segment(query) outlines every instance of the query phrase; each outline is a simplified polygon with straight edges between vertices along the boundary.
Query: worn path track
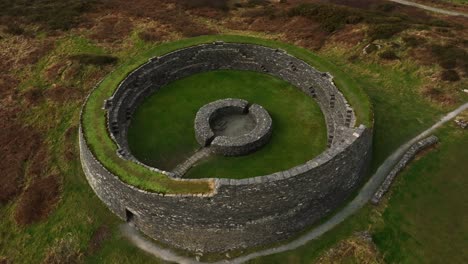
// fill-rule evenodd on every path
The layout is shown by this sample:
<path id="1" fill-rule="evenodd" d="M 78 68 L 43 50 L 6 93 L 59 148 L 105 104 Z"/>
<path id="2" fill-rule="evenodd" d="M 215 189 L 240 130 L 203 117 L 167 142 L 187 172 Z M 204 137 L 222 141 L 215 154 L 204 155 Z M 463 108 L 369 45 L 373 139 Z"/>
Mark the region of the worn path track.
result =
<path id="1" fill-rule="evenodd" d="M 415 143 L 431 134 L 436 129 L 456 116 L 460 113 L 468 108 L 468 102 L 447 114 L 431 127 L 418 135 L 409 141 L 402 145 L 385 160 L 360 191 L 356 197 L 342 209 L 324 223 L 317 226 L 304 235 L 293 241 L 283 245 L 259 251 L 253 253 L 228 260 L 219 261 L 211 264 L 234 263 L 242 263 L 253 259 L 259 257 L 273 254 L 295 249 L 320 236 L 342 222 L 348 217 L 355 213 L 367 203 L 382 183 L 387 175 L 410 147 Z M 162 248 L 142 236 L 139 232 L 129 225 L 123 225 L 122 230 L 125 236 L 137 246 L 141 249 L 163 260 L 185 264 L 200 263 L 194 259 L 179 255 L 171 250 Z"/>
<path id="2" fill-rule="evenodd" d="M 398 3 L 404 5 L 412 6 L 415 7 L 429 11 L 438 13 L 451 16 L 462 16 L 468 18 L 468 14 L 462 12 L 447 10 L 435 7 L 425 5 L 417 3 L 411 1 L 401 0 L 388 0 L 390 1 Z"/>

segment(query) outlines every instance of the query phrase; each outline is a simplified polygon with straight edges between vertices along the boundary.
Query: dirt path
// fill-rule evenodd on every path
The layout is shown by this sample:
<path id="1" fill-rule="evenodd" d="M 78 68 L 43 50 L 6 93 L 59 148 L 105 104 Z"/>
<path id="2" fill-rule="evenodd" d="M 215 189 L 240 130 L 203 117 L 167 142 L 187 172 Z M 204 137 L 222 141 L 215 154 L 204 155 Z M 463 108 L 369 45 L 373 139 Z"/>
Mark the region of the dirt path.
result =
<path id="1" fill-rule="evenodd" d="M 328 220 L 292 242 L 276 247 L 259 251 L 253 253 L 228 260 L 219 261 L 211 264 L 236 263 L 242 263 L 260 257 L 295 249 L 320 236 L 339 224 L 363 207 L 370 199 L 385 179 L 386 176 L 405 153 L 411 145 L 428 136 L 435 130 L 453 118 L 466 109 L 468 109 L 468 102 L 447 114 L 431 127 L 418 135 L 401 146 L 388 157 L 379 167 L 369 180 L 360 191 L 356 197 L 341 210 Z M 200 263 L 194 259 L 179 255 L 171 250 L 161 248 L 142 236 L 139 232 L 129 225 L 122 225 L 123 234 L 139 248 L 163 260 L 185 264 Z"/>
<path id="2" fill-rule="evenodd" d="M 435 12 L 441 14 L 452 16 L 462 16 L 468 18 L 468 14 L 460 12 L 447 10 L 435 7 L 425 5 L 409 1 L 403 0 L 388 0 L 390 1 L 398 3 L 404 5 L 412 6 L 415 7 L 429 11 Z"/>

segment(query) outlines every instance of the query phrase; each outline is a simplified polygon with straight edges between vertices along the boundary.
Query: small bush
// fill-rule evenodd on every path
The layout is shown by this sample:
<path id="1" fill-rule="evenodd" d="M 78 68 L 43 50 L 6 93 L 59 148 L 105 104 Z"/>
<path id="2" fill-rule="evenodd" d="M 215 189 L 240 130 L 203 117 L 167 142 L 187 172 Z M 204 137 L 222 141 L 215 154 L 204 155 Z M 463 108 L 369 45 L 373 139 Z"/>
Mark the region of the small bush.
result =
<path id="1" fill-rule="evenodd" d="M 452 27 L 453 25 L 446 21 L 438 19 L 430 20 L 428 24 L 432 26 L 443 27 Z"/>
<path id="2" fill-rule="evenodd" d="M 43 99 L 43 90 L 39 88 L 35 87 L 32 88 L 27 90 L 22 95 L 28 105 L 36 105 L 42 101 Z"/>
<path id="3" fill-rule="evenodd" d="M 457 64 L 456 60 L 455 60 L 447 59 L 449 60 L 441 61 L 439 64 L 442 68 L 447 69 L 454 69 L 457 65 Z"/>
<path id="4" fill-rule="evenodd" d="M 271 2 L 267 0 L 248 0 L 246 4 L 247 7 L 253 7 L 261 5 L 262 6 L 268 5 Z"/>
<path id="5" fill-rule="evenodd" d="M 407 28 L 408 27 L 403 24 L 378 24 L 374 25 L 371 25 L 368 32 L 368 35 L 371 40 L 371 41 L 379 39 L 388 39 L 392 37 L 396 34 L 401 32 Z"/>
<path id="6" fill-rule="evenodd" d="M 441 75 L 441 79 L 445 81 L 455 82 L 456 81 L 460 80 L 460 78 L 458 74 L 455 70 L 444 70 Z"/>
<path id="7" fill-rule="evenodd" d="M 367 45 L 364 49 L 365 54 L 370 54 L 378 50 L 379 50 L 379 46 L 373 43 L 371 43 Z"/>
<path id="8" fill-rule="evenodd" d="M 19 200 L 15 210 L 14 218 L 17 224 L 24 226 L 45 219 L 52 210 L 59 199 L 60 195 L 60 187 L 59 176 L 54 175 L 43 178 L 35 178 L 31 184 L 26 188 Z"/>
<path id="9" fill-rule="evenodd" d="M 73 55 L 69 57 L 72 60 L 78 61 L 80 64 L 91 65 L 103 66 L 104 65 L 113 64 L 117 62 L 118 58 L 112 56 L 106 55 L 85 54 L 76 54 L 78 55 Z"/>
<path id="10" fill-rule="evenodd" d="M 224 11 L 229 11 L 229 0 L 179 0 L 182 4 L 188 8 L 200 8 L 207 7 L 217 9 Z"/>
<path id="11" fill-rule="evenodd" d="M 387 60 L 395 60 L 400 58 L 394 53 L 396 52 L 389 50 L 387 50 L 382 52 L 379 55 L 380 58 Z"/>
<path id="12" fill-rule="evenodd" d="M 468 53 L 464 50 L 455 46 L 451 45 L 432 45 L 431 48 L 432 54 L 437 57 L 439 61 L 456 60 L 458 59 L 463 60 L 468 60 Z"/>
<path id="13" fill-rule="evenodd" d="M 63 0 L 59 1 L 43 0 L 27 1 L 29 0 L 2 0 L 0 3 L 0 16 L 15 17 L 19 17 L 24 18 L 25 21 L 35 23 L 39 23 L 53 30 L 57 29 L 64 30 L 70 29 L 72 27 L 77 23 L 81 14 L 89 10 L 92 6 L 98 2 L 98 0 Z"/>
<path id="14" fill-rule="evenodd" d="M 415 47 L 423 45 L 426 41 L 425 39 L 413 36 L 404 36 L 402 39 L 405 44 L 409 47 Z"/>
<path id="15" fill-rule="evenodd" d="M 393 3 L 388 2 L 386 3 L 382 3 L 375 6 L 375 10 L 383 12 L 390 12 L 394 10 L 397 6 L 397 5 Z"/>
<path id="16" fill-rule="evenodd" d="M 354 54 L 350 56 L 349 56 L 347 60 L 348 62 L 355 63 L 357 60 L 358 62 L 359 56 L 355 54 Z"/>
<path id="17" fill-rule="evenodd" d="M 76 236 L 71 233 L 67 233 L 64 237 L 55 240 L 51 247 L 47 251 L 43 263 L 54 264 L 65 263 L 74 264 L 83 263 L 84 255 L 80 250 L 80 240 Z"/>
<path id="18" fill-rule="evenodd" d="M 159 34 L 156 32 L 147 31 L 143 31 L 138 34 L 139 38 L 147 42 L 158 42 L 163 40 L 166 35 L 164 34 Z"/>
<path id="19" fill-rule="evenodd" d="M 293 8 L 289 10 L 288 15 L 291 16 L 301 16 L 313 19 L 319 23 L 320 23 L 322 29 L 328 32 L 332 32 L 338 30 L 346 24 L 355 24 L 360 22 L 363 18 L 362 14 L 356 10 L 351 8 L 329 4 L 324 4 L 310 3 L 308 4 L 302 4 Z"/>
<path id="20" fill-rule="evenodd" d="M 243 13 L 244 18 L 245 17 L 253 18 L 257 18 L 268 17 L 269 19 L 273 19 L 275 18 L 279 15 L 282 15 L 277 13 L 277 9 L 275 7 L 271 6 L 266 6 L 268 7 L 261 8 L 257 8 L 249 10 Z"/>
<path id="21" fill-rule="evenodd" d="M 215 34 L 217 32 L 213 30 L 206 27 L 206 26 L 198 24 L 192 24 L 192 25 L 184 27 L 179 27 L 179 29 L 185 37 L 194 37 L 198 36 Z"/>
<path id="22" fill-rule="evenodd" d="M 431 45 L 431 52 L 437 63 L 442 67 L 446 69 L 452 69 L 460 66 L 462 69 L 468 66 L 468 53 L 463 49 L 453 45 Z"/>
<path id="23" fill-rule="evenodd" d="M 8 24 L 5 30 L 5 33 L 15 35 L 23 35 L 25 32 L 25 30 L 21 27 L 19 25 L 15 24 L 11 23 L 13 24 Z"/>

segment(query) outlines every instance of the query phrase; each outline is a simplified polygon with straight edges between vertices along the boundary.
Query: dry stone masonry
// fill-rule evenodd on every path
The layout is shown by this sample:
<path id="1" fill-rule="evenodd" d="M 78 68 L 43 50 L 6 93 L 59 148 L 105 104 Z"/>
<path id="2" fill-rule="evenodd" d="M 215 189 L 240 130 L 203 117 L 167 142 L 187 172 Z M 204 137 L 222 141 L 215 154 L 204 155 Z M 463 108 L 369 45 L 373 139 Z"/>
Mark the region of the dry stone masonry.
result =
<path id="1" fill-rule="evenodd" d="M 120 84 L 113 96 L 104 103 L 110 135 L 119 148 L 117 155 L 145 166 L 133 157 L 128 148 L 127 131 L 134 111 L 144 99 L 172 81 L 201 72 L 223 69 L 258 71 L 275 76 L 289 82 L 318 102 L 326 118 L 328 137 L 328 148 L 318 156 L 305 163 L 284 171 L 246 179 L 205 179 L 214 182 L 213 192 L 206 194 L 164 194 L 145 191 L 127 184 L 106 169 L 95 157 L 87 145 L 85 136 L 80 126 L 80 155 L 84 172 L 91 186 L 98 196 L 116 215 L 125 220 L 132 219 L 136 227 L 149 236 L 172 247 L 197 252 L 223 252 L 265 245 L 289 239 L 340 207 L 361 184 L 366 172 L 371 156 L 372 131 L 363 125 L 355 126 L 355 114 L 344 97 L 335 86 L 330 75 L 318 71 L 303 61 L 288 54 L 284 50 L 249 44 L 216 42 L 182 49 L 151 59 L 133 72 Z M 174 172 L 161 172 L 180 181 L 192 181 L 189 179 L 176 179 Z M 159 169 L 147 167 L 153 171 Z"/>
<path id="2" fill-rule="evenodd" d="M 266 110 L 259 105 L 255 104 L 250 105 L 246 100 L 228 98 L 215 101 L 204 106 L 198 111 L 195 120 L 195 132 L 198 143 L 203 147 L 210 147 L 212 152 L 226 156 L 235 156 L 248 154 L 256 150 L 267 143 L 271 136 L 272 130 L 272 119 Z M 246 115 L 251 116 L 254 124 L 253 129 L 244 134 L 236 136 L 215 135 L 212 126 L 212 121 L 220 117 L 231 115 L 232 114 Z"/>
<path id="3" fill-rule="evenodd" d="M 384 181 L 374 195 L 370 201 L 374 204 L 378 204 L 386 193 L 387 193 L 397 174 L 402 171 L 413 158 L 421 151 L 435 144 L 439 141 L 435 135 L 425 138 L 414 144 L 409 148 L 400 160 L 390 172 L 387 176 Z"/>

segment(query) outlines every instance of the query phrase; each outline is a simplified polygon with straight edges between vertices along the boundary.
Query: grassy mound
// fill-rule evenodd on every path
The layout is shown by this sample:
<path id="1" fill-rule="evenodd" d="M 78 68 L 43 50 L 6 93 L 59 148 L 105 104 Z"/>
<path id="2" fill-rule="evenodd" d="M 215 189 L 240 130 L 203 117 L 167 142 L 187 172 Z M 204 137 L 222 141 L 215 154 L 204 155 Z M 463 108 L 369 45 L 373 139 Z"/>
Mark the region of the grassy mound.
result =
<path id="1" fill-rule="evenodd" d="M 147 61 L 149 57 L 159 56 L 178 49 L 199 44 L 212 42 L 218 40 L 229 42 L 249 43 L 283 49 L 321 71 L 326 71 L 333 74 L 335 83 L 355 110 L 358 124 L 364 124 L 371 127 L 372 122 L 371 105 L 367 96 L 356 81 L 347 75 L 336 66 L 305 49 L 291 45 L 274 41 L 244 36 L 222 35 L 209 35 L 172 42 L 163 44 L 142 52 L 121 65 L 105 78 L 91 94 L 84 108 L 82 126 L 89 147 L 96 157 L 108 170 L 117 175 L 124 181 L 144 190 L 166 193 L 195 193 L 208 192 L 211 188 L 209 182 L 203 180 L 190 182 L 174 180 L 163 174 L 152 172 L 145 168 L 132 162 L 120 159 L 116 154 L 117 147 L 108 134 L 105 125 L 105 117 L 102 107 L 104 100 L 110 97 L 123 79 L 136 68 Z"/>
<path id="2" fill-rule="evenodd" d="M 239 98 L 262 105 L 270 114 L 273 120 L 273 133 L 270 142 L 259 150 L 249 155 L 238 157 L 228 157 L 214 156 L 193 169 L 187 174 L 185 178 L 203 178 L 208 177 L 231 178 L 244 178 L 268 174 L 287 169 L 306 162 L 326 149 L 326 127 L 323 115 L 316 101 L 306 95 L 290 84 L 272 76 L 256 72 L 242 71 L 230 71 L 222 70 L 196 74 L 170 84 L 148 98 L 143 103 L 136 111 L 129 130 L 129 144 L 133 154 L 147 164 L 166 170 L 171 170 L 193 154 L 200 146 L 195 140 L 194 119 L 199 108 L 208 103 L 219 99 L 230 98 Z"/>

